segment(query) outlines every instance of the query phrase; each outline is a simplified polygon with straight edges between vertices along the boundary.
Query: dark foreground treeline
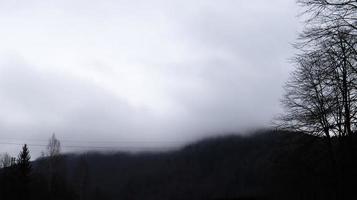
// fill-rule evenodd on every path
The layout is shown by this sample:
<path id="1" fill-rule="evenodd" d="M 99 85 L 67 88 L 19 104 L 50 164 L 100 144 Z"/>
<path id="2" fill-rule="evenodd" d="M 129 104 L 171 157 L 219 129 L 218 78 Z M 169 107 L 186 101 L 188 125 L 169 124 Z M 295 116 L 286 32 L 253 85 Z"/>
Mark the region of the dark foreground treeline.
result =
<path id="1" fill-rule="evenodd" d="M 91 153 L 83 155 L 63 155 L 55 166 L 49 167 L 49 159 L 42 159 L 32 163 L 32 169 L 28 185 L 24 187 L 19 178 L 18 169 L 16 165 L 1 170 L 0 179 L 0 199 L 52 199 L 107 200 L 126 199 L 137 200 L 184 199 L 357 199 L 357 193 L 355 189 L 357 177 L 357 142 L 350 140 L 349 148 L 339 149 L 338 141 L 334 141 L 335 149 L 335 166 L 331 160 L 323 139 L 308 135 L 293 133 L 268 131 L 247 137 L 231 136 L 209 139 L 188 146 L 178 151 L 163 153 L 146 153 L 138 154 L 116 153 L 109 154 Z M 28 195 L 24 198 L 21 194 L 25 187 L 29 188 Z"/>

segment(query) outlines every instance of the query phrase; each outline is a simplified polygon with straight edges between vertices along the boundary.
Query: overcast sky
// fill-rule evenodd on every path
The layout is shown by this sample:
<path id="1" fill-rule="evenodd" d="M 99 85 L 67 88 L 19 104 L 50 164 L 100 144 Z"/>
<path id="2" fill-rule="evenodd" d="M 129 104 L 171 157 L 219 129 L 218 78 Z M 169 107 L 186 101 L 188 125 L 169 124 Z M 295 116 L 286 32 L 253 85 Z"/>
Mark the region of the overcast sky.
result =
<path id="1" fill-rule="evenodd" d="M 141 147 L 157 147 L 176 146 L 208 135 L 242 131 L 247 129 L 268 126 L 273 116 L 280 112 L 282 86 L 291 70 L 291 64 L 287 61 L 294 53 L 291 43 L 295 41 L 299 27 L 298 10 L 295 0 L 218 0 L 74 0 L 0 0 L 0 152 L 7 151 L 15 155 L 21 148 L 14 144 L 28 142 L 34 155 L 45 149 L 44 145 L 53 132 L 62 141 L 65 151 L 79 150 L 68 146 L 117 146 L 124 150 Z"/>

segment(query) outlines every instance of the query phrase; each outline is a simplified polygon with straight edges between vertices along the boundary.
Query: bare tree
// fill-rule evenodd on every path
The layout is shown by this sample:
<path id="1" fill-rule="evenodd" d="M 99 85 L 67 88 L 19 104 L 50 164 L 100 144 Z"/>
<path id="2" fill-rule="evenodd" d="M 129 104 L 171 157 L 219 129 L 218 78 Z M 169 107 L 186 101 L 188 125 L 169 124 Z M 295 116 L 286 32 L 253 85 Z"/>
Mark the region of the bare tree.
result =
<path id="1" fill-rule="evenodd" d="M 345 136 L 351 136 L 356 129 L 357 121 L 356 117 L 357 111 L 357 92 L 356 88 L 357 84 L 357 53 L 356 49 L 357 39 L 356 16 L 357 18 L 357 1 L 345 0 L 299 0 L 298 2 L 306 8 L 304 14 L 308 16 L 304 32 L 300 35 L 299 42 L 295 45 L 301 53 L 294 58 L 297 68 L 292 75 L 291 79 L 285 87 L 286 93 L 282 101 L 285 108 L 286 112 L 280 119 L 281 120 L 280 127 L 288 128 L 301 131 L 320 136 L 325 136 L 329 141 L 333 135 L 341 138 Z"/>
<path id="2" fill-rule="evenodd" d="M 357 129 L 357 55 L 356 47 L 357 41 L 357 0 L 298 0 L 298 2 L 306 8 L 304 13 L 307 17 L 305 29 L 300 36 L 298 42 L 295 47 L 301 52 L 294 59 L 296 67 L 285 87 L 285 94 L 282 100 L 285 112 L 279 119 L 278 125 L 281 128 L 300 131 L 325 138 L 335 176 L 335 181 L 337 185 L 337 192 L 342 195 L 344 188 L 342 175 L 345 161 L 353 158 L 344 159 L 349 152 L 345 151 L 351 148 L 345 141 L 350 141 L 349 138 L 355 134 Z M 339 146 L 341 151 L 334 151 L 333 138 L 339 138 Z M 334 154 L 339 153 L 338 157 Z"/>
<path id="3" fill-rule="evenodd" d="M 1 155 L 0 160 L 0 167 L 2 168 L 6 168 L 11 166 L 12 164 L 11 160 L 11 156 L 7 153 L 5 153 Z"/>
<path id="4" fill-rule="evenodd" d="M 54 187 L 55 189 L 54 184 L 59 175 L 59 168 L 61 164 L 61 155 L 60 157 L 61 150 L 61 146 L 60 142 L 56 137 L 54 133 L 49 140 L 47 147 L 47 151 L 45 155 L 47 159 L 48 173 L 48 191 L 49 189 L 51 200 L 53 197 L 54 192 L 55 194 Z"/>
<path id="5" fill-rule="evenodd" d="M 309 58 L 303 57 L 296 58 L 297 68 L 293 73 L 290 81 L 286 84 L 285 89 L 286 93 L 282 101 L 287 114 L 282 115 L 280 119 L 282 122 L 280 125 L 281 128 L 296 130 L 316 135 L 323 135 L 330 136 L 330 131 L 329 114 L 333 106 L 333 100 L 327 97 L 330 95 L 325 93 L 327 89 L 324 84 L 322 74 L 322 69 L 320 68 L 319 61 L 311 56 L 307 57 Z"/>
<path id="6" fill-rule="evenodd" d="M 296 70 L 292 73 L 290 81 L 286 84 L 285 89 L 286 93 L 282 101 L 286 113 L 281 116 L 279 126 L 283 128 L 302 131 L 307 133 L 326 137 L 329 141 L 332 136 L 341 137 L 351 135 L 356 128 L 357 98 L 357 92 L 356 88 L 357 78 L 357 74 L 354 68 L 356 64 L 355 55 L 352 48 L 347 45 L 344 41 L 354 39 L 354 38 L 342 33 L 327 41 L 322 41 L 312 50 L 305 51 L 301 54 L 295 57 L 294 60 L 297 66 Z M 351 39 L 346 38 L 347 36 Z"/>
<path id="7" fill-rule="evenodd" d="M 47 152 L 46 156 L 48 156 L 50 158 L 54 158 L 60 155 L 61 150 L 61 146 L 60 142 L 56 137 L 54 133 L 49 140 L 47 147 Z"/>
<path id="8" fill-rule="evenodd" d="M 339 29 L 349 30 L 349 34 L 356 36 L 357 30 L 357 1 L 353 0 L 298 0 L 298 3 L 306 9 L 303 13 L 307 18 L 306 28 L 304 32 L 311 36 L 311 34 L 317 36 L 313 39 L 326 36 L 326 32 L 330 35 L 336 33 L 335 31 Z"/>

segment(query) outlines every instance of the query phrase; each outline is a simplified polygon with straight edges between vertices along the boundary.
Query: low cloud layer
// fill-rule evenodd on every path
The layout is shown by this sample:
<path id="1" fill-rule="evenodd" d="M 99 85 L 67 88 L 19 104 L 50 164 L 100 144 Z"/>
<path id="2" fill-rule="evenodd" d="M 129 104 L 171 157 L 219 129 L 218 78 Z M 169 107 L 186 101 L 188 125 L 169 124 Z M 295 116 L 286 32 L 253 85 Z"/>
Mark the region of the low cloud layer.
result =
<path id="1" fill-rule="evenodd" d="M 45 148 L 46 140 L 54 131 L 63 144 L 65 151 L 74 151 L 76 146 L 108 147 L 117 147 L 122 150 L 148 148 L 174 147 L 207 135 L 241 131 L 245 129 L 268 126 L 271 118 L 279 112 L 279 100 L 282 90 L 282 83 L 286 80 L 290 67 L 287 59 L 294 53 L 291 44 L 295 39 L 299 26 L 296 16 L 298 12 L 294 0 L 283 0 L 269 1 L 257 0 L 245 2 L 227 0 L 223 1 L 149 1 L 105 1 L 100 3 L 96 1 L 66 1 L 48 2 L 32 0 L 11 2 L 0 1 L 0 24 L 2 28 L 0 35 L 0 117 L 0 151 L 17 152 L 20 147 L 14 144 L 30 143 L 36 156 Z"/>

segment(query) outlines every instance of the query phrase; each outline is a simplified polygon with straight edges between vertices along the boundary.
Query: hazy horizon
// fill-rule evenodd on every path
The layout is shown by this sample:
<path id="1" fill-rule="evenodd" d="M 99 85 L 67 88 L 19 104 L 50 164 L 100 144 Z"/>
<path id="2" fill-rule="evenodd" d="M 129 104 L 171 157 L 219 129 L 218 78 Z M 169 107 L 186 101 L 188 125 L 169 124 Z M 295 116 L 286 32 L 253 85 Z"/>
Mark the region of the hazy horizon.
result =
<path id="1" fill-rule="evenodd" d="M 273 1 L 255 0 L 247 2 L 229 0 L 217 1 L 210 0 L 190 1 L 123 1 L 57 1 L 22 0 L 13 2 L 0 0 L 0 42 L 0 133 L 0 152 L 8 152 L 14 156 L 19 152 L 22 143 L 29 143 L 32 156 L 37 157 L 44 148 L 53 132 L 62 143 L 64 152 L 77 150 L 68 146 L 118 146 L 118 150 L 170 147 L 214 134 L 240 132 L 254 128 L 268 127 L 273 117 L 280 112 L 280 99 L 283 91 L 282 86 L 287 79 L 292 67 L 288 60 L 294 53 L 292 45 L 299 31 L 298 9 L 295 0 L 277 0 Z"/>

